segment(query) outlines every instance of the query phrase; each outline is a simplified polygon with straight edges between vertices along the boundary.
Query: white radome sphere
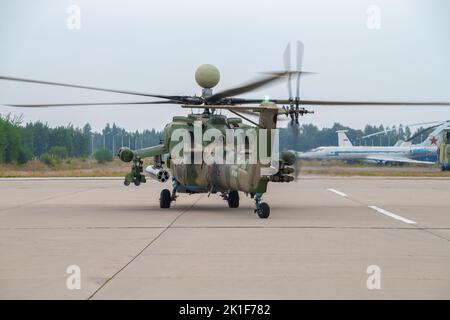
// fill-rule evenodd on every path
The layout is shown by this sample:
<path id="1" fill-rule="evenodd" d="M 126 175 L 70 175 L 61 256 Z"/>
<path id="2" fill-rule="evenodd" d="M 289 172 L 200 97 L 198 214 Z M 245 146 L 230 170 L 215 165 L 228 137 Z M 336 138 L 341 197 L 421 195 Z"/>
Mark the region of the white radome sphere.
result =
<path id="1" fill-rule="evenodd" d="M 220 79 L 220 73 L 218 69 L 213 65 L 209 64 L 203 64 L 198 67 L 195 73 L 195 79 L 197 83 L 200 87 L 205 88 L 207 89 L 212 88 L 217 85 Z"/>

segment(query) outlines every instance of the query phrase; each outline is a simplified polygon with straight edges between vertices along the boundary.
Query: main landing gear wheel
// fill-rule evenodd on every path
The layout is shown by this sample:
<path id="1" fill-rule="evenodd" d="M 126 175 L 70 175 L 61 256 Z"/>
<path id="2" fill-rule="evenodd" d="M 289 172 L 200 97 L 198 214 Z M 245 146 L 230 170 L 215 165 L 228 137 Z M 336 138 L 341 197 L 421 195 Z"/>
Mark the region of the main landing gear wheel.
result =
<path id="1" fill-rule="evenodd" d="M 256 210 L 257 215 L 258 213 L 259 218 L 265 219 L 269 217 L 270 213 L 270 208 L 268 204 L 264 202 L 261 202 Z"/>
<path id="2" fill-rule="evenodd" d="M 259 218 L 264 219 L 268 218 L 270 214 L 270 208 L 268 204 L 264 202 L 261 201 L 263 193 L 259 193 L 259 192 L 254 194 L 256 209 L 253 211 L 258 214 Z"/>
<path id="3" fill-rule="evenodd" d="M 161 192 L 159 202 L 160 200 L 160 208 L 170 208 L 171 200 L 172 200 L 171 196 L 171 192 L 167 189 L 163 189 Z"/>
<path id="4" fill-rule="evenodd" d="M 238 208 L 239 206 L 239 196 L 238 191 L 230 191 L 228 195 L 227 201 L 230 208 Z"/>

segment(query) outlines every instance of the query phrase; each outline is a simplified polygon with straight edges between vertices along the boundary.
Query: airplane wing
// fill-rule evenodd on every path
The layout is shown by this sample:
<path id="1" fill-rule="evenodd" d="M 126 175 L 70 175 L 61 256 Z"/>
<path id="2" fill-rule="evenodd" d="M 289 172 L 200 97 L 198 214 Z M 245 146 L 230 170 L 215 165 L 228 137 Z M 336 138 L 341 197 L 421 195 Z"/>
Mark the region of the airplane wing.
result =
<path id="1" fill-rule="evenodd" d="M 435 163 L 436 162 L 423 161 L 415 160 L 403 157 L 396 157 L 380 155 L 369 155 L 364 158 L 367 160 L 383 162 L 397 162 L 404 163 L 419 164 L 423 164 L 434 165 Z"/>

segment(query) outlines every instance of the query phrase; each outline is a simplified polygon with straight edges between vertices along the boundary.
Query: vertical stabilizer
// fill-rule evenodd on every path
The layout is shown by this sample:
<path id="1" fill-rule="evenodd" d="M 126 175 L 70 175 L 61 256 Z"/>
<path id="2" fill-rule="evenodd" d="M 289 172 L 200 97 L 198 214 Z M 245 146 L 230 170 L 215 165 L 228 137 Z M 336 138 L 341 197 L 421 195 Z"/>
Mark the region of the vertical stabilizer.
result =
<path id="1" fill-rule="evenodd" d="M 420 145 L 420 146 L 427 147 L 431 147 L 436 146 L 437 148 L 440 144 L 442 139 L 442 135 L 441 134 L 444 129 L 446 129 L 450 128 L 450 121 L 446 121 L 446 122 L 440 125 L 433 130 L 429 135 Z"/>
<path id="2" fill-rule="evenodd" d="M 348 133 L 348 130 L 338 130 L 340 131 L 336 131 L 338 135 L 338 146 L 341 147 L 349 147 L 353 146 L 351 142 L 348 138 L 346 134 L 347 131 Z"/>

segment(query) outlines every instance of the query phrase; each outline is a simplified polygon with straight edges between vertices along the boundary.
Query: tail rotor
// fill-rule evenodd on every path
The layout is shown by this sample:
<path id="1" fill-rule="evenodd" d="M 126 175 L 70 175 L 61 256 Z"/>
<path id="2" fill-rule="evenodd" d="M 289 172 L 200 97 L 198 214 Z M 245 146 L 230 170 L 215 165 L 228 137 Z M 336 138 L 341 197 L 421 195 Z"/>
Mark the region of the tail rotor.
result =
<path id="1" fill-rule="evenodd" d="M 289 105 L 284 105 L 283 108 L 291 120 L 289 125 L 291 132 L 292 130 L 293 144 L 292 149 L 296 152 L 300 142 L 299 123 L 299 116 L 303 116 L 304 114 L 313 113 L 313 111 L 306 110 L 304 107 L 301 107 L 300 91 L 301 73 L 300 72 L 295 75 L 295 96 L 293 96 L 292 83 L 293 78 L 289 75 L 287 83 L 289 98 Z M 296 71 L 301 71 L 303 62 L 304 48 L 304 44 L 300 41 L 296 41 Z M 291 45 L 289 42 L 284 52 L 283 57 L 284 67 L 286 71 L 293 71 L 291 68 Z M 300 163 L 298 159 L 296 159 L 294 165 L 294 177 L 297 181 L 300 170 Z"/>
<path id="2" fill-rule="evenodd" d="M 299 116 L 309 113 L 313 113 L 313 111 L 306 110 L 303 106 L 301 108 L 300 91 L 301 73 L 303 60 L 304 48 L 304 44 L 300 41 L 296 41 L 296 70 L 291 70 L 291 45 L 289 42 L 283 54 L 283 59 L 285 71 L 301 71 L 296 74 L 295 78 L 295 97 L 293 96 L 292 83 L 292 76 L 290 75 L 288 76 L 287 83 L 289 98 L 289 105 L 284 105 L 283 108 L 288 116 L 290 116 L 292 124 L 297 125 L 299 124 Z"/>

